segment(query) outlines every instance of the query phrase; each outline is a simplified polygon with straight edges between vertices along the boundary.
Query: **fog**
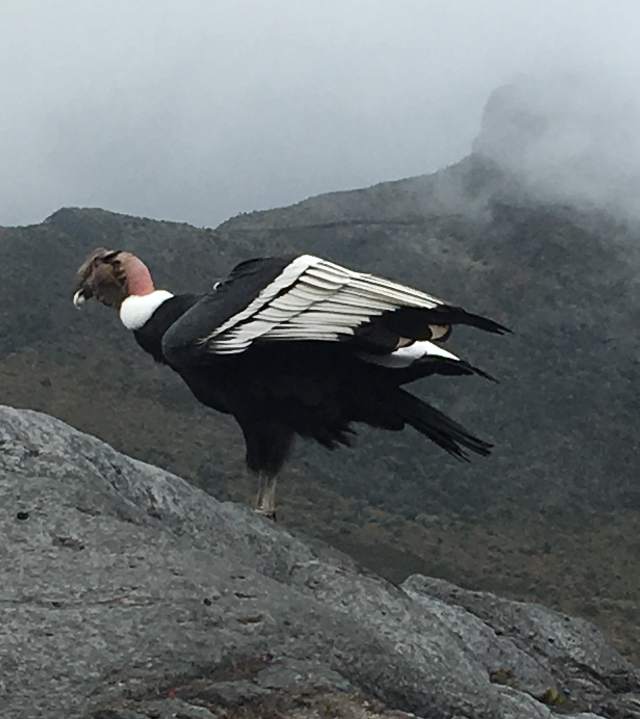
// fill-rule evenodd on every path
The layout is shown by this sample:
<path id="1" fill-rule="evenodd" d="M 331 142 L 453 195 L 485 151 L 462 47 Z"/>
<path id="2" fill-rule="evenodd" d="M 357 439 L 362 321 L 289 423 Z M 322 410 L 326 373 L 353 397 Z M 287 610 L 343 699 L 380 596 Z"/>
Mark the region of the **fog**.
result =
<path id="1" fill-rule="evenodd" d="M 473 145 L 474 151 L 488 157 L 510 172 L 515 173 L 518 181 L 526 186 L 528 194 L 542 200 L 604 207 L 612 212 L 636 219 L 640 216 L 640 104 L 631 86 L 620 83 L 619 78 L 607 78 L 581 73 L 564 74 L 560 72 L 552 75 L 520 77 L 493 92 L 486 106 L 480 133 Z"/>
<path id="2" fill-rule="evenodd" d="M 565 118 L 562 133 L 547 126 L 545 141 L 517 165 L 543 182 L 550 177 L 549 168 L 604 148 L 606 172 L 590 179 L 588 193 L 609 192 L 622 161 L 625 173 L 636 174 L 640 156 L 636 133 L 640 52 L 637 40 L 640 6 L 633 2 L 563 2 L 379 0 L 207 0 L 48 1 L 0 0 L 0 156 L 0 225 L 35 223 L 62 206 L 100 206 L 111 210 L 212 226 L 238 212 L 288 204 L 320 192 L 357 187 L 434 170 L 467 155 L 479 130 L 484 106 L 491 90 L 523 74 L 536 75 L 536 107 Z M 569 100 L 563 87 L 545 78 L 582 77 Z M 485 147 L 501 157 L 511 157 L 495 139 L 506 136 L 498 132 Z M 576 173 L 553 174 L 556 187 Z M 584 192 L 581 181 L 571 191 Z"/>

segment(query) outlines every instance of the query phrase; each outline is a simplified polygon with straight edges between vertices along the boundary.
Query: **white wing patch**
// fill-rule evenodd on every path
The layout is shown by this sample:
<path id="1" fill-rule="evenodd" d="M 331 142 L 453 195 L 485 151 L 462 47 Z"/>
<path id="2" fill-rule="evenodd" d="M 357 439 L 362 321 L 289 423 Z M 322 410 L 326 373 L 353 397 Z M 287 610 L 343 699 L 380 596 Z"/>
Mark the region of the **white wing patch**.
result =
<path id="1" fill-rule="evenodd" d="M 305 255 L 295 259 L 242 311 L 229 319 L 200 341 L 213 353 L 230 354 L 242 352 L 258 339 L 281 340 L 308 340 L 337 341 L 346 336 L 352 336 L 357 328 L 385 312 L 407 307 L 430 309 L 443 304 L 442 300 L 419 291 L 372 275 L 356 272 L 314 256 Z"/>
<path id="2" fill-rule="evenodd" d="M 410 366 L 412 363 L 425 357 L 434 356 L 449 359 L 456 361 L 460 361 L 460 357 L 429 341 L 417 341 L 409 346 L 398 349 L 391 353 L 386 355 L 379 355 L 368 353 L 357 353 L 361 358 L 370 363 L 392 368 L 402 368 Z"/>

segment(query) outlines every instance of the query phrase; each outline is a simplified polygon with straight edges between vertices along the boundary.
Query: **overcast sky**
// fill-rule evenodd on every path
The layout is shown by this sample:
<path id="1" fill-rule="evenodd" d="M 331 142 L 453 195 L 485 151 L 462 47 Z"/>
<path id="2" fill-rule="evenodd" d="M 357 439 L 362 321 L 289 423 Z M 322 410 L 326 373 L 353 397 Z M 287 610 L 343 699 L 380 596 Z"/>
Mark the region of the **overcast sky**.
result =
<path id="1" fill-rule="evenodd" d="M 36 223 L 61 206 L 99 206 L 110 210 L 212 226 L 238 212 L 287 204 L 321 192 L 357 187 L 434 170 L 465 156 L 477 131 L 488 92 L 518 73 L 581 68 L 638 93 L 640 73 L 640 2 L 577 0 L 263 0 L 0 0 L 0 225 Z"/>

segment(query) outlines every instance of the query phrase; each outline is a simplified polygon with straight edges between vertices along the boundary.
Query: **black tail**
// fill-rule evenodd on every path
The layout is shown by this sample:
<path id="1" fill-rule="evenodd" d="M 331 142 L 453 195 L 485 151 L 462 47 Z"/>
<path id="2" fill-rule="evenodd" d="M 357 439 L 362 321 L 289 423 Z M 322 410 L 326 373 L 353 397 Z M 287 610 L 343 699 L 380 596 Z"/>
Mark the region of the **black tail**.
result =
<path id="1" fill-rule="evenodd" d="M 468 461 L 466 449 L 486 457 L 490 452 L 492 445 L 471 435 L 465 428 L 425 402 L 403 390 L 398 390 L 394 396 L 396 401 L 395 405 L 405 422 L 409 424 L 441 447 L 450 454 L 462 460 Z"/>
<path id="2" fill-rule="evenodd" d="M 393 377 L 399 386 L 433 374 L 452 376 L 473 375 L 477 375 L 498 384 L 498 380 L 491 375 L 477 367 L 463 360 L 455 360 L 443 357 L 433 356 L 427 356 L 414 362 L 406 368 L 398 369 L 393 369 Z"/>

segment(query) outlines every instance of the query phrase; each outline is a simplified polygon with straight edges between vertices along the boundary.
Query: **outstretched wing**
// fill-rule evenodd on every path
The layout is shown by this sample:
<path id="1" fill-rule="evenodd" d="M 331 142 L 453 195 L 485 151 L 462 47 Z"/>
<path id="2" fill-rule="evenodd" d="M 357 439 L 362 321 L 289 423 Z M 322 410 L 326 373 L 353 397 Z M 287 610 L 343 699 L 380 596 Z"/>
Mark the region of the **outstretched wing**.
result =
<path id="1" fill-rule="evenodd" d="M 240 312 L 230 318 L 201 339 L 209 352 L 223 354 L 243 352 L 255 341 L 338 341 L 354 336 L 359 329 L 369 325 L 374 319 L 402 308 L 432 309 L 445 304 L 437 298 L 381 278 L 351 270 L 311 255 L 303 255 L 292 261 L 275 280 L 266 287 Z M 446 333 L 446 328 L 434 326 L 429 329 L 429 337 Z"/>
<path id="2" fill-rule="evenodd" d="M 373 275 L 357 272 L 312 255 L 304 255 L 274 266 L 275 260 L 251 261 L 238 266 L 230 276 L 227 289 L 231 311 L 221 312 L 220 307 L 225 301 L 225 282 L 222 287 L 221 301 L 216 305 L 215 297 L 204 299 L 185 314 L 167 334 L 174 347 L 178 338 L 183 343 L 187 338 L 206 354 L 229 355 L 241 353 L 257 343 L 288 341 L 356 342 L 360 350 L 381 354 L 387 354 L 409 346 L 417 340 L 441 340 L 447 337 L 452 323 L 467 323 L 494 332 L 502 332 L 506 329 L 491 321 L 450 305 L 436 297 Z M 270 279 L 260 283 L 261 275 Z"/>

